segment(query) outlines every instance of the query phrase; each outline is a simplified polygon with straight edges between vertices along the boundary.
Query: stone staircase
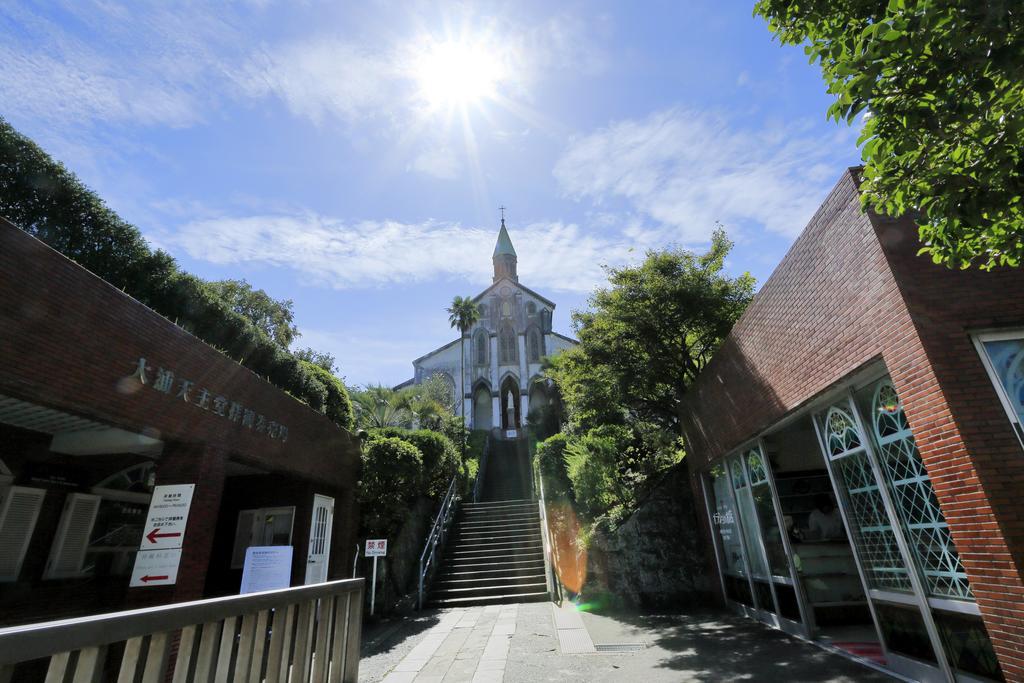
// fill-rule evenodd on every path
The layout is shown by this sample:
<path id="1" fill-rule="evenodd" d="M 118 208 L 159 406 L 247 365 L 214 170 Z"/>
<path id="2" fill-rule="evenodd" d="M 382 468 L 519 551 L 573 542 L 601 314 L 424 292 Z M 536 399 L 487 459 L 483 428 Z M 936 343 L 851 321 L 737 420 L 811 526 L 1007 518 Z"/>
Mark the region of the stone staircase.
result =
<path id="1" fill-rule="evenodd" d="M 538 506 L 530 497 L 529 463 L 524 444 L 494 440 L 491 444 L 481 503 L 463 503 L 445 548 L 445 558 L 432 585 L 427 604 L 432 607 L 445 607 L 546 601 L 550 599 L 546 584 L 543 547 Z"/>

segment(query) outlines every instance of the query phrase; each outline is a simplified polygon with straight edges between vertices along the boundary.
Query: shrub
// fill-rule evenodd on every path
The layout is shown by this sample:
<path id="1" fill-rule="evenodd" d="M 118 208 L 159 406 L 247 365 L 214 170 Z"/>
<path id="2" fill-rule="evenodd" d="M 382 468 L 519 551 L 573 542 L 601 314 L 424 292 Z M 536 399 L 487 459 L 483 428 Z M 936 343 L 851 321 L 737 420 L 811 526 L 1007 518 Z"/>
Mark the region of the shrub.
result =
<path id="1" fill-rule="evenodd" d="M 408 507 L 420 492 L 423 475 L 423 458 L 420 450 L 404 439 L 377 435 L 367 440 L 362 450 L 362 476 L 359 483 L 358 496 L 365 531 L 391 536 L 397 531 L 405 517 Z"/>
<path id="2" fill-rule="evenodd" d="M 586 434 L 568 442 L 565 455 L 568 476 L 571 483 L 575 499 L 582 513 L 590 519 L 594 519 L 617 505 L 629 506 L 633 496 L 623 487 L 618 475 L 618 458 L 629 438 L 629 429 L 619 426 L 607 425 L 590 431 Z"/>
<path id="3" fill-rule="evenodd" d="M 458 452 L 450 440 L 442 434 L 428 430 L 410 430 L 394 427 L 373 430 L 374 437 L 398 438 L 415 446 L 422 455 L 425 492 L 430 498 L 438 498 L 445 494 L 452 477 L 460 471 L 460 461 Z"/>
<path id="4" fill-rule="evenodd" d="M 550 437 L 538 445 L 536 451 L 536 461 L 538 470 L 544 481 L 545 493 L 548 498 L 570 498 L 572 491 L 572 484 L 568 475 L 565 450 L 568 444 L 568 439 L 566 435 L 559 433 Z"/>

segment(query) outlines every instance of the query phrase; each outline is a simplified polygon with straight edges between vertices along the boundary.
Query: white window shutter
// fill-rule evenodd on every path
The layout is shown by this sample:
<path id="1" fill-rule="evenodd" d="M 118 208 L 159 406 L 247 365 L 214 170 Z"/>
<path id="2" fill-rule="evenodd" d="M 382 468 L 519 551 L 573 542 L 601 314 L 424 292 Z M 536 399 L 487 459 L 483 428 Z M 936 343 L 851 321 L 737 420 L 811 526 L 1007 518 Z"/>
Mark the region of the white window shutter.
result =
<path id="1" fill-rule="evenodd" d="M 11 486 L 0 490 L 0 582 L 12 582 L 17 580 L 45 497 L 45 489 Z"/>
<path id="2" fill-rule="evenodd" d="M 67 496 L 62 516 L 57 529 L 43 579 L 55 579 L 81 576 L 89 540 L 102 497 L 89 494 L 73 493 Z"/>
<path id="3" fill-rule="evenodd" d="M 244 564 L 246 550 L 252 543 L 253 527 L 258 510 L 243 510 L 239 513 L 232 553 L 231 564 L 231 568 L 242 568 Z"/>

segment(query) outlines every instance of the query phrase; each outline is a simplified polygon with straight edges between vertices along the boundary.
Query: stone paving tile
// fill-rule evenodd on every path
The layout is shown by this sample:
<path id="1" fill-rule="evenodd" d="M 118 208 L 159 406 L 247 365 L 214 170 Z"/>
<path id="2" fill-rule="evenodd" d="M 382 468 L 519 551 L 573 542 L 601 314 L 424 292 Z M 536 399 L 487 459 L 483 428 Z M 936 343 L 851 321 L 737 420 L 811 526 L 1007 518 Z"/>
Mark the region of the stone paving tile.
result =
<path id="1" fill-rule="evenodd" d="M 548 603 L 539 603 L 483 608 L 464 608 L 438 613 L 435 625 L 413 637 L 419 640 L 383 679 L 385 683 L 579 683 L 626 681 L 648 683 L 782 681 L 789 683 L 852 683 L 892 681 L 890 677 L 750 621 L 726 614 L 713 612 L 684 615 L 643 616 L 604 616 L 556 611 Z M 643 642 L 644 650 L 617 654 L 602 653 L 570 654 L 559 651 L 559 632 L 583 627 L 596 644 Z"/>

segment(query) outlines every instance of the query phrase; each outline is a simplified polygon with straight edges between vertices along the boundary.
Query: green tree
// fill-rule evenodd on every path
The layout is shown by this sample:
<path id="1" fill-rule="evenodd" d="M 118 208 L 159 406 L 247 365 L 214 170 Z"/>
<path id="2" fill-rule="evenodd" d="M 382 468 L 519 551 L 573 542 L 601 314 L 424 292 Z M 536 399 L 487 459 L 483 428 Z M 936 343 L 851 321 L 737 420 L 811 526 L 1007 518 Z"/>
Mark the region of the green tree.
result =
<path id="1" fill-rule="evenodd" d="M 446 311 L 449 315 L 450 327 L 459 329 L 460 335 L 460 377 L 456 383 L 455 392 L 459 403 L 463 403 L 463 394 L 464 390 L 463 381 L 465 374 L 464 366 L 465 358 L 465 338 L 467 333 L 480 319 L 480 309 L 471 297 L 456 296 Z M 464 438 L 461 445 L 463 459 L 465 459 L 465 452 L 466 444 Z M 465 414 L 462 418 L 465 422 Z"/>
<path id="2" fill-rule="evenodd" d="M 309 347 L 308 347 L 291 352 L 298 359 L 320 367 L 333 375 L 337 375 L 338 369 L 336 363 L 336 359 L 331 353 L 317 351 Z"/>
<path id="3" fill-rule="evenodd" d="M 715 230 L 709 250 L 701 255 L 679 249 L 649 252 L 640 265 L 608 270 L 609 286 L 592 294 L 589 311 L 573 313 L 580 344 L 552 359 L 545 372 L 556 382 L 568 417 L 564 446 L 549 438 L 542 449 L 547 460 L 559 460 L 548 450 L 562 449 L 573 496 L 584 515 L 591 518 L 608 513 L 619 519 L 641 500 L 644 490 L 683 456 L 679 411 L 684 395 L 753 297 L 754 280 L 748 273 L 734 278 L 724 273 L 724 260 L 732 247 L 723 230 Z M 546 484 L 559 485 L 556 465 L 539 462 Z"/>
<path id="4" fill-rule="evenodd" d="M 852 122 L 864 111 L 866 120 L 859 140 L 865 165 L 861 189 L 864 206 L 895 217 L 909 212 L 918 218 L 922 252 L 952 267 L 1020 265 L 1024 254 L 1024 40 L 1024 13 L 1016 0 L 849 0 L 758 0 L 754 8 L 783 44 L 805 45 L 805 52 L 820 65 L 829 93 L 837 97 L 829 109 L 830 118 Z"/>
<path id="5" fill-rule="evenodd" d="M 589 300 L 590 310 L 573 314 L 580 345 L 563 360 L 555 361 L 552 373 L 569 411 L 570 419 L 585 420 L 585 427 L 622 422 L 628 417 L 652 422 L 679 436 L 678 410 L 683 396 L 753 297 L 754 279 L 747 273 L 733 279 L 723 272 L 724 260 L 733 245 L 721 229 L 716 229 L 709 250 L 701 255 L 682 249 L 649 252 L 640 265 L 609 270 L 609 287 L 597 290 Z"/>
<path id="6" fill-rule="evenodd" d="M 408 395 L 385 386 L 379 385 L 368 385 L 362 389 L 353 392 L 352 397 L 357 425 L 361 428 L 366 430 L 394 427 L 407 427 L 411 426 L 413 416 L 409 406 Z"/>
<path id="7" fill-rule="evenodd" d="M 262 330 L 272 339 L 283 348 L 288 348 L 299 333 L 294 323 L 293 300 L 275 300 L 262 289 L 255 289 L 245 280 L 227 279 L 208 283 L 211 291 L 224 300 L 231 309 L 251 320 L 256 327 Z"/>

